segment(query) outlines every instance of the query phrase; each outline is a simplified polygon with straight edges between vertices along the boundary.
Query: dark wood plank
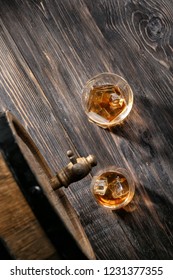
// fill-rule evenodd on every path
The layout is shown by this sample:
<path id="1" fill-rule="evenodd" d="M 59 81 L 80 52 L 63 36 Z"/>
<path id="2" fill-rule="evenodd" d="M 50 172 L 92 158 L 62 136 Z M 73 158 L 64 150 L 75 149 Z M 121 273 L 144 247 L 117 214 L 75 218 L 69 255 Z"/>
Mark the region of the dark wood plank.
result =
<path id="1" fill-rule="evenodd" d="M 171 259 L 173 255 L 173 219 L 172 215 L 173 207 L 173 177 L 172 173 L 173 127 L 172 91 L 173 87 L 173 59 L 172 55 L 173 39 L 173 4 L 171 0 L 153 1 L 112 0 L 58 1 L 49 0 L 45 1 L 24 1 L 20 0 L 12 1 L 1 1 L 1 17 L 2 21 L 1 36 L 2 68 L 2 89 L 0 95 L 0 110 L 10 109 L 23 123 L 43 154 L 53 171 L 67 163 L 66 150 L 70 147 L 79 154 L 84 155 L 91 153 L 95 154 L 99 163 L 95 171 L 112 164 L 128 168 L 133 173 L 136 184 L 136 193 L 133 203 L 128 211 L 111 212 L 96 205 L 89 190 L 91 176 L 73 185 L 65 192 L 79 214 L 81 221 L 98 258 L 105 259 Z M 135 100 L 132 112 L 122 126 L 114 128 L 110 131 L 104 130 L 88 122 L 81 106 L 81 90 L 88 78 L 105 71 L 110 71 L 121 75 L 129 82 L 134 92 Z"/>

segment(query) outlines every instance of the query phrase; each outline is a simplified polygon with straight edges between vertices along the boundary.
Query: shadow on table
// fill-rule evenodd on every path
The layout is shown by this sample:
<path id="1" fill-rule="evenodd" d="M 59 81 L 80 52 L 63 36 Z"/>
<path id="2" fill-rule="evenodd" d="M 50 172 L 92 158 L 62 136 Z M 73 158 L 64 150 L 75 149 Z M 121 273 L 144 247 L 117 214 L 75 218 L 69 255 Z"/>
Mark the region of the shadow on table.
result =
<path id="1" fill-rule="evenodd" d="M 123 124 L 112 128 L 110 131 L 114 134 L 118 136 L 126 139 L 130 142 L 135 143 L 139 145 L 144 147 L 148 147 L 152 157 L 159 153 L 162 158 L 167 161 L 172 165 L 173 141 L 173 104 L 158 104 L 145 97 L 139 96 L 141 97 L 136 97 L 134 106 L 130 114 L 124 122 Z M 141 119 L 138 122 L 138 116 Z M 157 148 L 155 147 L 157 143 Z"/>
<path id="2" fill-rule="evenodd" d="M 128 211 L 128 208 L 118 210 L 113 212 L 120 219 L 120 223 L 122 228 L 126 235 L 126 236 L 130 236 L 129 238 L 132 244 L 136 249 L 140 258 L 147 259 L 173 259 L 173 202 L 168 198 L 164 197 L 152 190 L 144 188 L 146 189 L 143 193 L 138 193 L 132 202 L 132 206 L 128 206 L 133 208 L 133 211 Z"/>

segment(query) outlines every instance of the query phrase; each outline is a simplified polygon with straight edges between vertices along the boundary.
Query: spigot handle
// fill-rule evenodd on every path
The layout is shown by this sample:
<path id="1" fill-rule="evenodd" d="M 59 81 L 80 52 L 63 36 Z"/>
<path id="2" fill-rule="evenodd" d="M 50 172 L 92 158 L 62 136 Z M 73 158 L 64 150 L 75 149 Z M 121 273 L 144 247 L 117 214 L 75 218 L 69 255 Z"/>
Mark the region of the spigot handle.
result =
<path id="1" fill-rule="evenodd" d="M 80 180 L 86 176 L 88 175 L 91 170 L 97 163 L 95 156 L 91 155 L 85 158 L 85 157 L 76 158 L 76 157 L 72 151 L 70 149 L 68 152 L 67 150 L 67 155 L 69 158 L 70 159 L 70 163 L 56 174 L 54 177 L 52 177 L 50 181 L 53 189 L 55 190 L 61 187 L 67 187 L 72 183 Z"/>
<path id="2" fill-rule="evenodd" d="M 73 152 L 70 150 L 67 151 L 67 156 L 68 156 L 72 164 L 76 164 L 77 163 L 77 159 Z"/>

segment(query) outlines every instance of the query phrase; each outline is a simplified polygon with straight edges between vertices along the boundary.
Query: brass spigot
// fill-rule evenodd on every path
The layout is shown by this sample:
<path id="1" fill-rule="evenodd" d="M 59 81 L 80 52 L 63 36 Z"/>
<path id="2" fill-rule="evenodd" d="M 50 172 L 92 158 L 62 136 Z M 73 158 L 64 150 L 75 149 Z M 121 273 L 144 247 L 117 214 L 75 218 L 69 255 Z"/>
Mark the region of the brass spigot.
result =
<path id="1" fill-rule="evenodd" d="M 76 158 L 76 157 L 72 151 L 70 150 L 68 151 L 67 152 L 67 156 L 69 157 L 70 161 L 70 163 L 64 168 L 58 172 L 55 176 L 51 178 L 51 185 L 54 190 L 56 190 L 60 188 L 61 187 L 67 187 L 72 183 L 80 180 L 86 176 L 87 175 L 88 175 L 92 168 L 93 167 L 97 165 L 97 163 L 96 159 L 94 155 L 90 155 L 85 158 L 85 157 Z"/>

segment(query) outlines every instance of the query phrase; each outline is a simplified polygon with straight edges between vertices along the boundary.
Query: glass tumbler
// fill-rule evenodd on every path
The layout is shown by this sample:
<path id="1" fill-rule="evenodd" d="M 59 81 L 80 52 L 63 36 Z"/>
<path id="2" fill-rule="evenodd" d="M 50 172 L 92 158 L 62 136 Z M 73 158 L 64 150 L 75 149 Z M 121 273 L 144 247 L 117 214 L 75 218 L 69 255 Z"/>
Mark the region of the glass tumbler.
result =
<path id="1" fill-rule="evenodd" d="M 97 203 L 104 207 L 114 210 L 116 210 L 125 207 L 132 199 L 134 195 L 135 191 L 135 186 L 134 181 L 130 172 L 123 168 L 113 166 L 106 168 L 99 171 L 93 178 L 91 182 L 91 191 Z"/>
<path id="2" fill-rule="evenodd" d="M 132 108 L 133 102 L 133 93 L 131 88 L 125 79 L 116 74 L 110 73 L 102 73 L 89 80 L 86 84 L 83 89 L 82 96 L 82 102 L 83 108 L 88 117 L 91 122 L 95 123 L 99 126 L 104 128 L 108 128 L 116 125 L 121 123 L 128 115 Z"/>

